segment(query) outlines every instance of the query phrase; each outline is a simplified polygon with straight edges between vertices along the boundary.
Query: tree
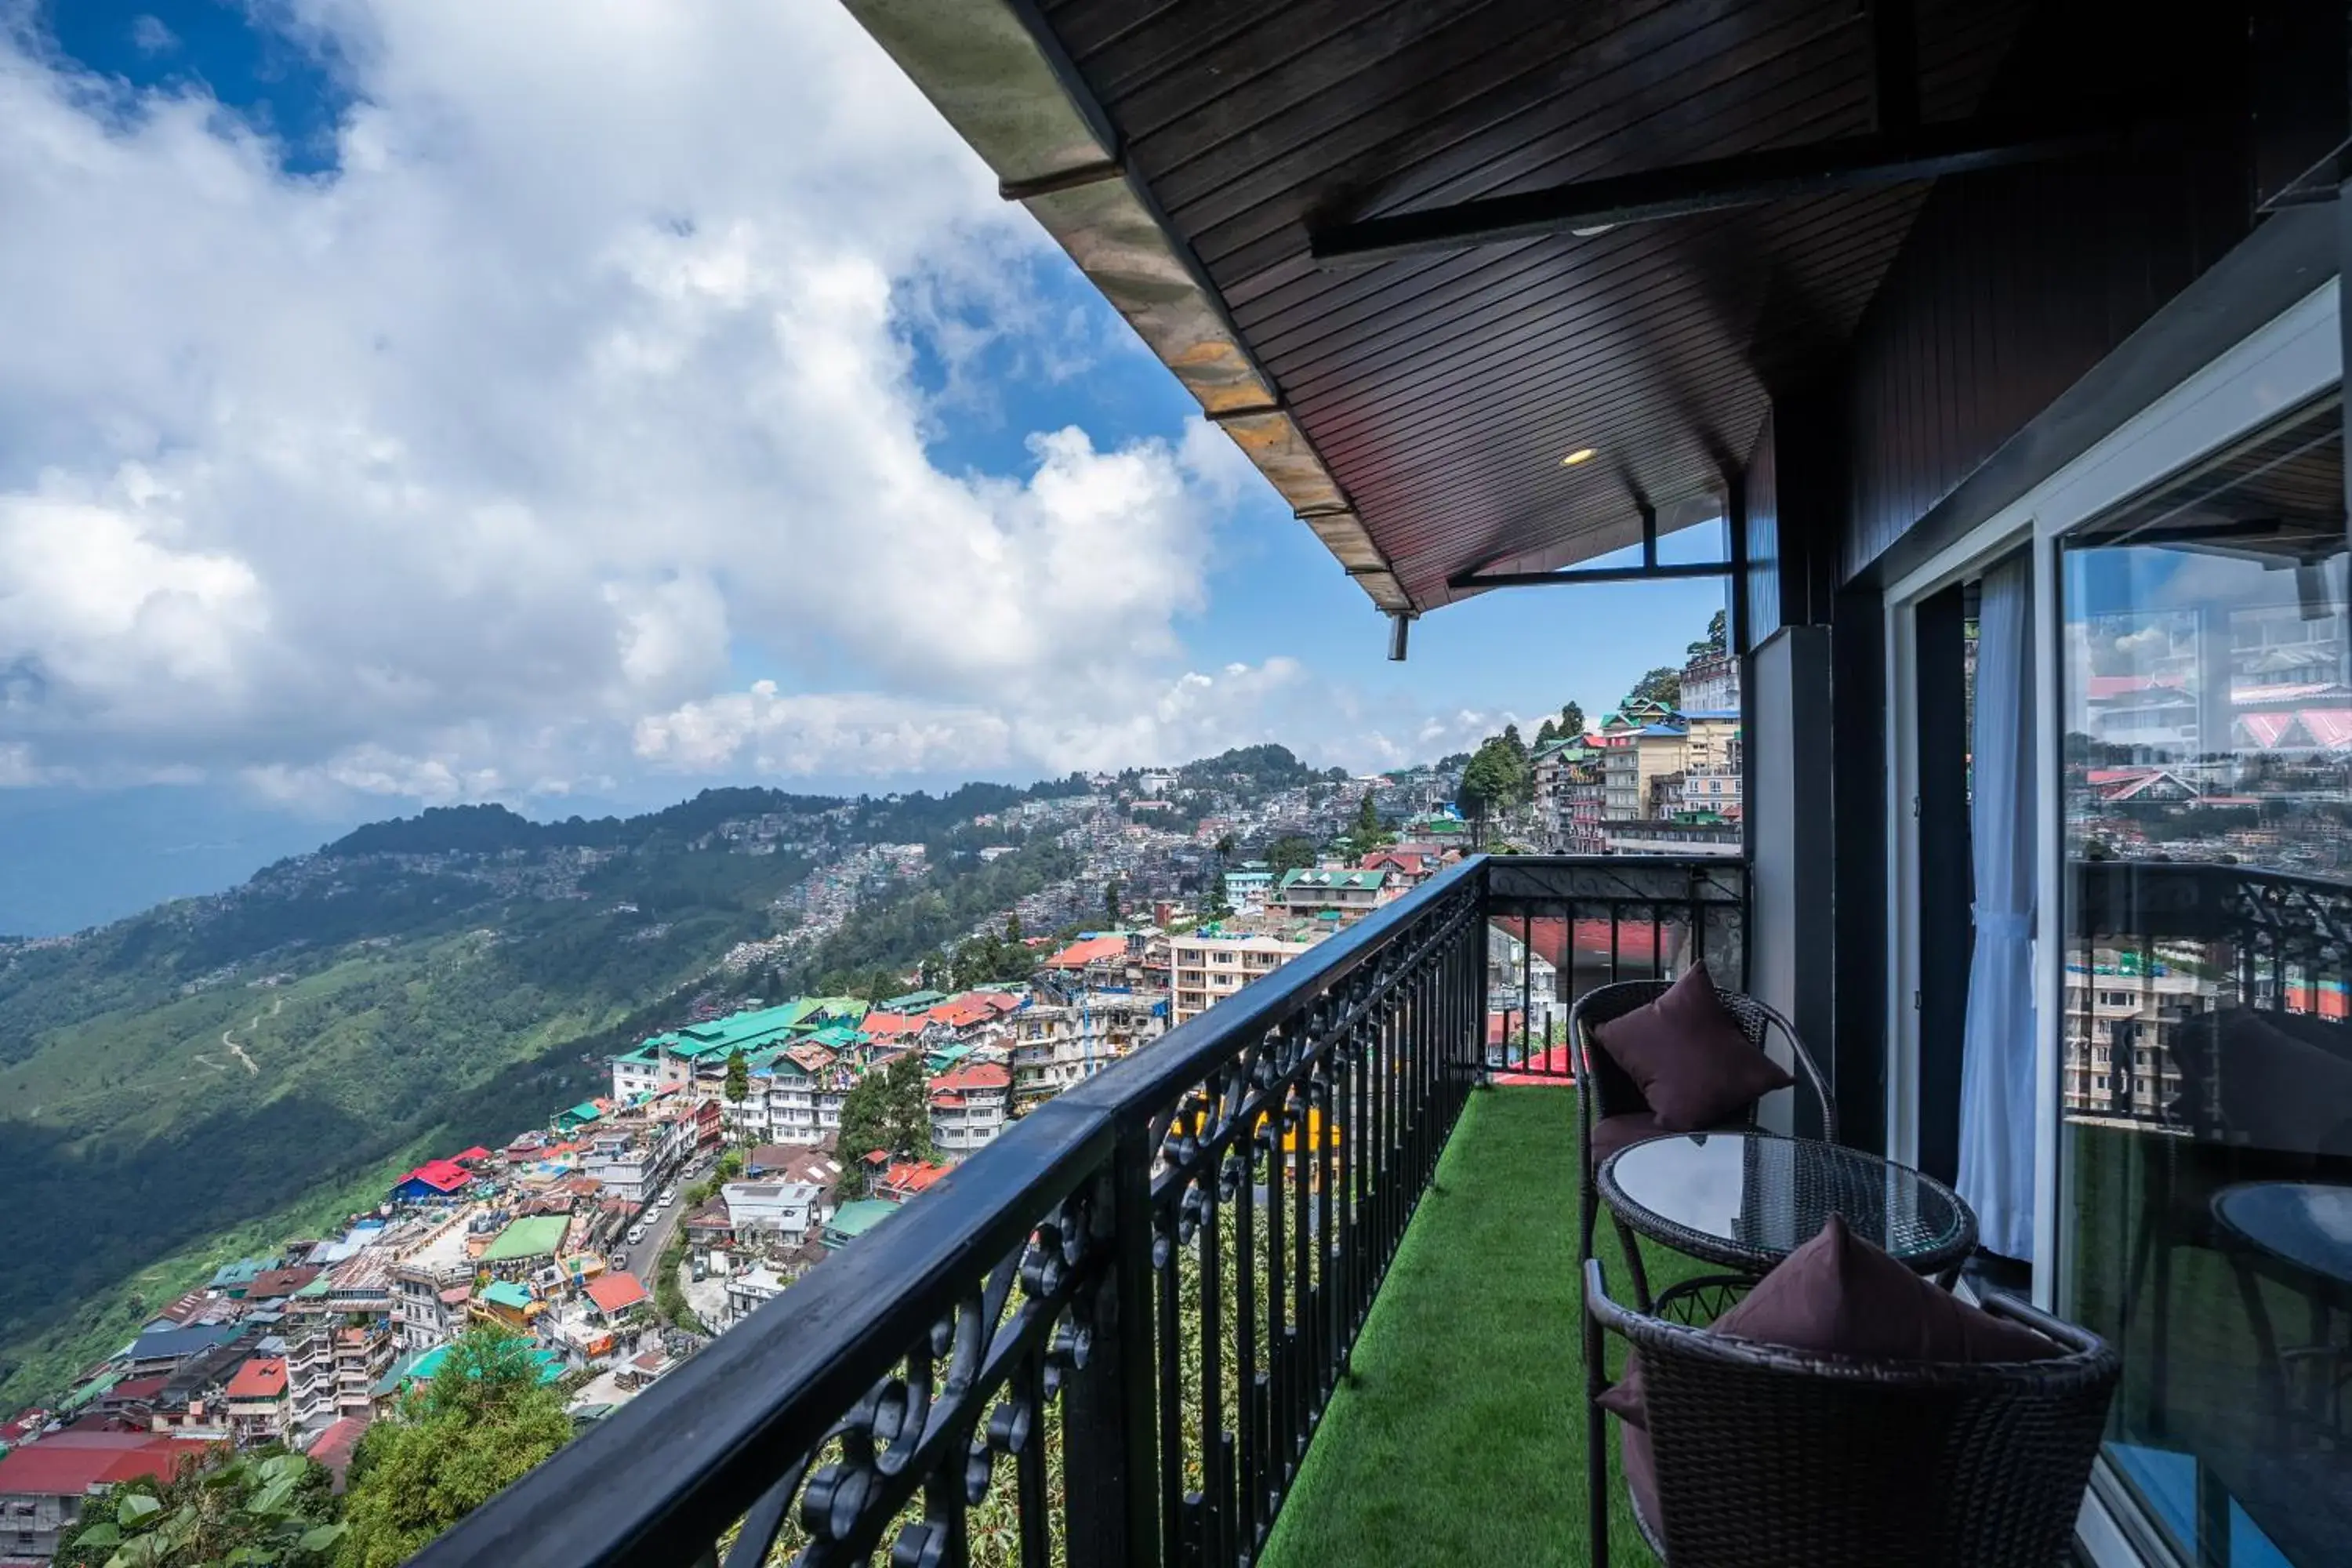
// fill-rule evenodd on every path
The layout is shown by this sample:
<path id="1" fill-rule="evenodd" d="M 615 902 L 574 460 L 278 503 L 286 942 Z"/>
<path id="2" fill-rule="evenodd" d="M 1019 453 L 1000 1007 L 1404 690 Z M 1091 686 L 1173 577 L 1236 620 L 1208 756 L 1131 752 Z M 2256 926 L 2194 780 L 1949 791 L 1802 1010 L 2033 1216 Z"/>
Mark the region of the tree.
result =
<path id="1" fill-rule="evenodd" d="M 1315 842 L 1302 836 L 1286 835 L 1276 839 L 1267 848 L 1265 857 L 1275 878 L 1278 881 L 1283 873 L 1290 869 L 1311 868 L 1317 864 L 1318 851 Z"/>
<path id="2" fill-rule="evenodd" d="M 1350 848 L 1359 858 L 1392 841 L 1394 836 L 1387 831 L 1378 813 L 1372 792 L 1368 789 L 1361 797 L 1350 837 Z"/>
<path id="3" fill-rule="evenodd" d="M 1221 863 L 1228 859 L 1236 847 L 1236 841 L 1231 833 L 1221 835 L 1215 845 L 1215 849 Z"/>
<path id="4" fill-rule="evenodd" d="M 1628 710 L 1646 702 L 1654 701 L 1672 710 L 1680 705 L 1681 685 L 1680 669 L 1671 667 L 1657 667 L 1642 675 L 1620 706 Z"/>
<path id="5" fill-rule="evenodd" d="M 337 1554 L 338 1568 L 396 1568 L 438 1534 L 552 1454 L 571 1437 L 572 1428 L 560 1396 L 539 1382 L 540 1367 L 530 1340 L 495 1325 L 483 1325 L 456 1339 L 435 1378 L 406 1396 L 393 1414 L 371 1426 L 355 1451 L 345 1505 L 345 1533 Z"/>
<path id="6" fill-rule="evenodd" d="M 121 1485 L 86 1505 L 81 1519 L 61 1545 L 54 1561 L 59 1568 L 100 1568 L 114 1563 L 139 1568 L 205 1568 L 228 1562 L 284 1568 L 323 1568 L 345 1529 L 332 1520 L 331 1475 L 302 1456 L 271 1447 L 207 1467 L 187 1459 L 165 1483 L 143 1478 Z"/>
<path id="7" fill-rule="evenodd" d="M 1559 738 L 1557 721 L 1548 716 L 1540 724 L 1537 732 L 1536 746 L 1540 747 L 1546 745 Z"/>
<path id="8" fill-rule="evenodd" d="M 1004 932 L 1004 939 L 1008 943 L 1020 944 L 1024 941 L 1023 926 L 1017 912 L 1008 913 Z"/>
<path id="9" fill-rule="evenodd" d="M 871 1153 L 881 1151 L 894 1159 L 920 1160 L 931 1157 L 929 1083 L 920 1052 L 910 1050 L 891 1060 L 882 1070 L 865 1073 L 844 1099 L 835 1155 L 845 1168 L 853 1166 Z"/>
<path id="10" fill-rule="evenodd" d="M 1455 802 L 1464 816 L 1475 823 L 1481 823 L 1490 813 L 1509 808 L 1517 787 L 1508 752 L 1491 742 L 1480 747 L 1465 768 Z"/>
<path id="11" fill-rule="evenodd" d="M 1727 647 L 1727 617 L 1725 610 L 1717 609 L 1708 623 L 1706 635 L 1702 639 L 1687 645 L 1686 653 L 1693 659 L 1724 653 Z"/>
<path id="12" fill-rule="evenodd" d="M 740 1107 L 749 1096 L 750 1091 L 748 1061 L 744 1053 L 739 1049 L 732 1052 L 727 1059 L 723 1092 L 727 1100 Z"/>
<path id="13" fill-rule="evenodd" d="M 1564 737 L 1572 739 L 1581 737 L 1586 731 L 1586 719 L 1580 705 L 1571 700 L 1561 706 L 1559 733 Z"/>
<path id="14" fill-rule="evenodd" d="M 1107 880 L 1104 887 L 1104 907 L 1107 921 L 1111 928 L 1118 927 L 1122 918 L 1120 900 L 1121 888 L 1117 879 Z"/>

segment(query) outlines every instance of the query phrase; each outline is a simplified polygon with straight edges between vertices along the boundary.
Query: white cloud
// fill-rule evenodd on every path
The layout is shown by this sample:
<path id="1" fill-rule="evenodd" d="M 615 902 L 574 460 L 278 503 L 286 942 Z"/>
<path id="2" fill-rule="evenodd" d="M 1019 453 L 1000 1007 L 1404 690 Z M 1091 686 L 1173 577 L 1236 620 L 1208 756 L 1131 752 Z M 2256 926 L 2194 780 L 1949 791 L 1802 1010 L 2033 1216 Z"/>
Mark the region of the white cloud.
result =
<path id="1" fill-rule="evenodd" d="M 142 15 L 133 19 L 130 32 L 131 41 L 141 53 L 150 56 L 158 56 L 176 50 L 180 40 L 168 26 L 153 15 Z"/>
<path id="2" fill-rule="evenodd" d="M 1328 720 L 1334 700 L 1287 659 L 1185 676 L 1181 619 L 1202 606 L 1217 516 L 1262 490 L 1244 459 L 1205 423 L 1114 447 L 1075 426 L 1037 431 L 1015 472 L 951 470 L 932 456 L 944 419 L 992 395 L 986 364 L 1063 376 L 1106 353 L 1102 311 L 1075 319 L 1035 288 L 1051 248 L 885 56 L 832 4 L 708 8 L 648 0 L 287 0 L 287 23 L 351 74 L 333 174 L 289 175 L 271 144 L 195 89 L 140 92 L 60 67 L 0 0 L 0 210 L 37 216 L 0 232 L 0 779 L 234 774 L 287 796 L 333 788 L 435 798 L 591 788 L 631 769 L 792 774 L 1093 765 L 1266 737 L 1277 721 Z"/>

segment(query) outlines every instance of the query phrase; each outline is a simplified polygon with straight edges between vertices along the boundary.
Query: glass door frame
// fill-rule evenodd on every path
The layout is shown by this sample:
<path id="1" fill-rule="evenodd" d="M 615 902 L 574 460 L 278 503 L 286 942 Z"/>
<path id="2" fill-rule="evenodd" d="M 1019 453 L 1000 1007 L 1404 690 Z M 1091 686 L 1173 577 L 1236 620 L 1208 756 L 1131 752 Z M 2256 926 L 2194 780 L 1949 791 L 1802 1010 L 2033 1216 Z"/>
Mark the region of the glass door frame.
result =
<path id="1" fill-rule="evenodd" d="M 1914 1005 L 1920 976 L 1920 825 L 1911 809 L 1918 791 L 1917 611 L 1920 601 L 1973 575 L 2029 542 L 2033 563 L 2037 883 L 2038 936 L 2033 948 L 2036 1013 L 2035 1203 L 2032 1300 L 2045 1310 L 2053 1308 L 2059 1264 L 2061 1072 L 2064 943 L 2047 939 L 2048 924 L 2063 908 L 2063 812 L 2061 771 L 2047 763 L 2061 754 L 2059 540 L 2072 531 L 2336 386 L 2344 371 L 2336 281 L 2331 279 L 2201 367 L 2052 476 L 1884 591 L 1888 712 L 1885 755 L 1887 886 L 1886 1129 L 1889 1157 L 1916 1163 L 1919 1142 L 1919 1021 Z M 2133 1516 L 2117 1484 L 2105 1481 L 2103 1458 L 2079 1528 L 2080 1544 L 2095 1563 L 2134 1563 L 2170 1560 L 2151 1525 Z"/>

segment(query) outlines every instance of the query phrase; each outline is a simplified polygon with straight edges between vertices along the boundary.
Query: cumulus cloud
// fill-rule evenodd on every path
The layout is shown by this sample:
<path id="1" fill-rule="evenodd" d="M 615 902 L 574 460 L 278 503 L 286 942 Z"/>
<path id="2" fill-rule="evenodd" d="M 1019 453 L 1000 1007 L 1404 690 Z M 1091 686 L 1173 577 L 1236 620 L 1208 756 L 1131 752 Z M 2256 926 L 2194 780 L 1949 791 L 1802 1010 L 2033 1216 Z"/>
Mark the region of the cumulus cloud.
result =
<path id="1" fill-rule="evenodd" d="M 1333 699 L 1287 659 L 1188 675 L 1180 624 L 1202 605 L 1218 518 L 1261 485 L 1228 441 L 1200 421 L 1114 446 L 1076 426 L 1037 430 L 1007 472 L 960 470 L 933 455 L 945 414 L 989 395 L 984 363 L 1068 374 L 1102 349 L 1103 312 L 1075 321 L 1036 285 L 1059 258 L 887 59 L 831 4 L 707 8 L 646 0 L 289 0 L 265 12 L 341 71 L 349 95 L 327 174 L 289 174 L 280 147 L 193 86 L 142 90 L 81 71 L 35 44 L 24 14 L 0 0 L 0 209 L 37 217 L 0 230 L 0 781 L 237 774 L 285 796 L 330 788 L 435 798 L 593 788 L 628 770 L 786 774 L 1096 765 L 1252 738 Z"/>

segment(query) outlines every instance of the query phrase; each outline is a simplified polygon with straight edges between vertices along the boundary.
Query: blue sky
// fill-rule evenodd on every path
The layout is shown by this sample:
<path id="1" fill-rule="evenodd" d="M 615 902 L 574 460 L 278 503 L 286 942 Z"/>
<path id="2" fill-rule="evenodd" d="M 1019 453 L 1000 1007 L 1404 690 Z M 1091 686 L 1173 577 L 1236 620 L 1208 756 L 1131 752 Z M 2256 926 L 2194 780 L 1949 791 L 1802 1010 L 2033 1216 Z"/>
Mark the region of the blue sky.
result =
<path id="1" fill-rule="evenodd" d="M 1423 759 L 1572 697 L 1595 710 L 1697 635 L 1721 595 L 1713 583 L 1495 594 L 1423 620 L 1405 665 L 1385 661 L 1385 623 L 1277 500 L 838 6 L 811 4 L 717 16 L 656 1 L 252 0 L 247 5 L 0 2 L 0 203 L 36 218 L 0 237 L 0 328 L 16 350 L 0 369 L 0 780 L 48 802 L 155 787 L 217 795 L 232 808 L 328 825 L 457 798 L 499 798 L 534 812 L 663 802 L 712 783 L 880 789 L 1177 758 L 1268 738 L 1352 768 Z M 800 90 L 772 90 L 788 59 Z"/>

